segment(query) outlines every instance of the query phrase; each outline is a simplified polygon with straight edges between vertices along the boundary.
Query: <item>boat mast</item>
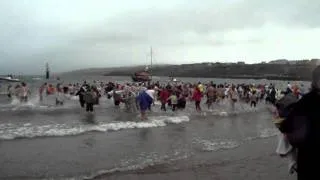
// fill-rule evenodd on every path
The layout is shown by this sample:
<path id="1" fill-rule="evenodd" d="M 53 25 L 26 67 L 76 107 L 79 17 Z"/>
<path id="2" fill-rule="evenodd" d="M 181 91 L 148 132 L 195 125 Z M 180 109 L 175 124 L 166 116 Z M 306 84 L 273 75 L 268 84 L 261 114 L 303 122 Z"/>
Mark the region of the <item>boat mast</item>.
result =
<path id="1" fill-rule="evenodd" d="M 153 58 L 153 54 L 152 47 L 151 45 L 150 49 L 151 63 L 150 69 L 151 68 L 152 69 Z"/>
<path id="2" fill-rule="evenodd" d="M 46 63 L 46 79 L 49 79 L 50 78 L 49 65 L 50 64 Z"/>
<path id="3" fill-rule="evenodd" d="M 151 63 L 150 68 L 151 80 L 152 78 L 152 72 L 153 58 L 153 54 L 152 45 L 150 48 L 150 54 L 151 58 L 150 56 Z"/>

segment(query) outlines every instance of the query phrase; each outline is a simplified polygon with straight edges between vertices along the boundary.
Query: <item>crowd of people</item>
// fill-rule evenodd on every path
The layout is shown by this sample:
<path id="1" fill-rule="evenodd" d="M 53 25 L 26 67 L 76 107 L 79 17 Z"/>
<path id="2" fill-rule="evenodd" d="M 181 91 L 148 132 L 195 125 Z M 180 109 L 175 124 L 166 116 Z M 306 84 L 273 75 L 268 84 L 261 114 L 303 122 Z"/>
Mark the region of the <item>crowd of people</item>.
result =
<path id="1" fill-rule="evenodd" d="M 161 104 L 160 110 L 165 111 L 170 110 L 175 111 L 185 109 L 187 102 L 194 102 L 195 111 L 201 112 L 204 104 L 210 110 L 214 108 L 213 104 L 218 104 L 223 101 L 230 103 L 231 110 L 234 110 L 236 102 L 249 103 L 251 107 L 255 108 L 258 102 L 263 102 L 273 104 L 285 94 L 292 92 L 296 97 L 300 98 L 307 92 L 304 88 L 303 84 L 299 85 L 296 84 L 292 85 L 288 82 L 286 91 L 276 89 L 273 84 L 236 84 L 238 85 L 223 83 L 225 84 L 216 84 L 212 81 L 208 83 L 204 84 L 200 82 L 194 84 L 190 83 L 176 82 L 171 82 L 163 84 L 159 82 L 149 83 L 123 83 L 123 84 L 111 82 L 106 83 L 94 81 L 90 84 L 85 81 L 81 84 L 67 84 L 57 83 L 56 85 L 44 83 L 39 87 L 38 95 L 41 102 L 45 96 L 55 96 L 55 102 L 57 106 L 63 105 L 65 100 L 66 95 L 79 97 L 79 102 L 81 107 L 86 108 L 86 111 L 93 112 L 95 105 L 99 105 L 99 100 L 103 95 L 109 99 L 113 99 L 114 104 L 117 108 L 123 103 L 127 112 L 141 112 L 141 118 L 145 120 L 145 111 L 151 110 L 151 106 L 158 100 Z M 27 102 L 31 92 L 26 83 L 22 82 L 14 87 L 10 85 L 8 88 L 8 97 L 17 96 L 21 102 Z"/>

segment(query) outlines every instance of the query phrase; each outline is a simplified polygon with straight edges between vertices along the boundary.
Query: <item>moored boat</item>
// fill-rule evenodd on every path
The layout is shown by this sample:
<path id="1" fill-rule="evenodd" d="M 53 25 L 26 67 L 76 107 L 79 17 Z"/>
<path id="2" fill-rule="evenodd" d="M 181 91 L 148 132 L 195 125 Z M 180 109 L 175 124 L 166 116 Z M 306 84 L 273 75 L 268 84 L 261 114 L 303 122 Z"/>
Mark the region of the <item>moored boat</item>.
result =
<path id="1" fill-rule="evenodd" d="M 138 72 L 135 72 L 133 76 L 132 74 L 132 80 L 135 82 L 148 82 L 152 80 L 151 75 L 148 71 L 142 71 Z"/>
<path id="2" fill-rule="evenodd" d="M 0 81 L 14 82 L 20 82 L 20 80 L 16 78 L 13 78 L 13 76 L 8 76 L 6 77 L 0 77 Z"/>

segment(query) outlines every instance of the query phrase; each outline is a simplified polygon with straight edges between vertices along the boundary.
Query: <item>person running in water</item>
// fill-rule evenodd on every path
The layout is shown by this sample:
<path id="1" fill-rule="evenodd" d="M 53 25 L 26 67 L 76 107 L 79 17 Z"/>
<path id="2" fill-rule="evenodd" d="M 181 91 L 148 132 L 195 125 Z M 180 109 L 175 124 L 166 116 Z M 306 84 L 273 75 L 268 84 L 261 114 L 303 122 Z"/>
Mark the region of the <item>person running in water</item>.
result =
<path id="1" fill-rule="evenodd" d="M 167 88 L 163 88 L 160 93 L 161 108 L 161 110 L 166 111 L 166 104 L 170 95 L 168 90 Z"/>
<path id="2" fill-rule="evenodd" d="M 19 96 L 20 100 L 20 102 L 26 102 L 28 101 L 28 97 L 31 93 L 25 82 L 22 82 L 21 84 Z"/>
<path id="3" fill-rule="evenodd" d="M 166 100 L 170 100 L 171 102 L 172 111 L 175 111 L 177 107 L 178 101 L 178 100 L 177 96 L 175 92 L 171 93 L 173 94 Z"/>
<path id="4" fill-rule="evenodd" d="M 232 85 L 230 89 L 229 87 L 228 93 L 228 97 L 230 97 L 230 101 L 232 110 L 234 111 L 235 109 L 235 104 L 238 100 L 238 95 L 234 85 Z"/>
<path id="5" fill-rule="evenodd" d="M 82 108 L 86 107 L 84 106 L 85 104 L 84 96 L 86 91 L 86 87 L 84 84 L 81 88 L 80 86 L 80 90 L 76 93 L 76 96 L 79 96 L 79 102 Z"/>
<path id="6" fill-rule="evenodd" d="M 41 103 L 43 100 L 43 94 L 44 92 L 47 88 L 47 83 L 44 83 L 44 84 L 40 86 L 39 91 L 39 97 L 41 99 L 39 99 Z"/>
<path id="7" fill-rule="evenodd" d="M 202 94 L 199 88 L 200 87 L 195 86 L 195 89 L 194 89 L 192 98 L 195 102 L 195 107 L 198 112 L 199 112 L 201 111 L 200 102 L 201 104 Z"/>
<path id="8" fill-rule="evenodd" d="M 115 88 L 112 92 L 112 96 L 114 101 L 114 105 L 118 108 L 120 107 L 120 104 L 122 100 L 121 95 L 121 94 L 116 91 L 116 90 Z"/>
<path id="9" fill-rule="evenodd" d="M 251 107 L 256 107 L 257 103 L 258 96 L 256 94 L 256 90 L 253 90 L 251 95 L 250 98 L 251 103 L 250 104 Z"/>
<path id="10" fill-rule="evenodd" d="M 146 92 L 152 99 L 152 105 L 154 105 L 155 97 L 155 90 L 151 88 L 153 87 L 149 86 L 148 85 L 148 90 L 147 88 Z M 151 111 L 151 103 L 148 109 Z"/>
<path id="11" fill-rule="evenodd" d="M 131 91 L 130 91 L 124 96 L 123 101 L 124 101 L 127 112 L 136 112 L 136 98 L 135 94 Z"/>
<path id="12" fill-rule="evenodd" d="M 146 119 L 146 110 L 148 110 L 151 105 L 153 101 L 153 100 L 146 92 L 147 89 L 146 88 L 142 88 L 142 89 L 137 97 L 137 99 L 139 106 L 141 115 L 141 119 L 144 120 Z"/>
<path id="13" fill-rule="evenodd" d="M 207 97 L 207 103 L 208 109 L 211 109 L 212 104 L 216 101 L 217 92 L 215 88 L 214 86 L 213 88 L 213 84 L 210 84 L 208 88 L 207 89 L 206 93 Z"/>
<path id="14" fill-rule="evenodd" d="M 182 93 L 179 95 L 177 108 L 181 110 L 185 109 L 186 105 L 186 98 Z"/>
<path id="15" fill-rule="evenodd" d="M 94 108 L 93 107 L 96 102 L 96 98 L 98 98 L 98 97 L 93 87 L 88 87 L 87 91 L 84 94 L 84 101 L 86 105 L 86 111 L 89 112 L 93 112 L 94 110 Z"/>
<path id="16" fill-rule="evenodd" d="M 7 90 L 7 94 L 8 98 L 12 98 L 12 94 L 13 96 L 12 91 L 13 86 L 10 84 L 9 83 Z"/>
<path id="17" fill-rule="evenodd" d="M 64 103 L 64 97 L 63 88 L 61 84 L 59 83 L 58 82 L 56 89 L 56 105 L 58 106 L 62 106 Z"/>

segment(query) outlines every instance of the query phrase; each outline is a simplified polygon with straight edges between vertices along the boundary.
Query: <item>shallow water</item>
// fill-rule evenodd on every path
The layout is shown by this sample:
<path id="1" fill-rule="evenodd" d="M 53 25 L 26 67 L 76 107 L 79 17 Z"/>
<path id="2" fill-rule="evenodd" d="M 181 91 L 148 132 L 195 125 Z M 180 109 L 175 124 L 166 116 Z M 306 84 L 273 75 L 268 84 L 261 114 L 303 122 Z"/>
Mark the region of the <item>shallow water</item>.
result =
<path id="1" fill-rule="evenodd" d="M 103 96 L 100 105 L 96 106 L 94 114 L 88 114 L 81 109 L 76 98 L 69 98 L 63 106 L 59 107 L 53 106 L 54 101 L 47 97 L 46 102 L 39 104 L 35 95 L 27 104 L 20 104 L 17 100 L 10 101 L 4 96 L 0 96 L 0 148 L 0 167 L 0 179 L 11 179 L 59 178 L 91 179 L 102 175 L 120 172 L 135 171 L 164 164 L 185 160 L 189 162 L 201 164 L 206 159 L 217 153 L 244 148 L 249 143 L 276 136 L 278 133 L 271 121 L 271 114 L 268 106 L 263 103 L 259 103 L 256 109 L 251 108 L 248 104 L 238 103 L 235 111 L 230 111 L 228 101 L 216 106 L 211 110 L 206 110 L 206 106 L 202 105 L 204 111 L 198 114 L 194 109 L 194 103 L 188 102 L 186 110 L 175 112 L 161 112 L 158 102 L 148 114 L 148 120 L 140 121 L 138 113 L 126 113 L 123 107 L 119 109 L 114 108 L 112 101 Z M 171 168 L 178 168 L 186 165 L 177 163 Z M 219 163 L 219 157 L 215 157 Z"/>

